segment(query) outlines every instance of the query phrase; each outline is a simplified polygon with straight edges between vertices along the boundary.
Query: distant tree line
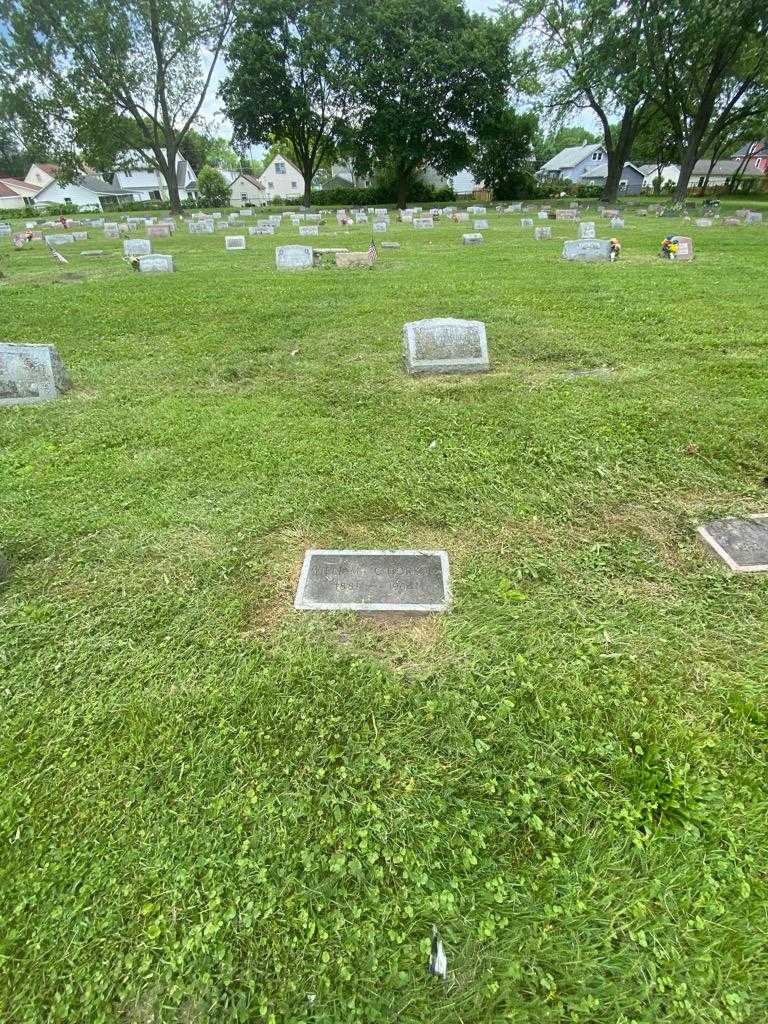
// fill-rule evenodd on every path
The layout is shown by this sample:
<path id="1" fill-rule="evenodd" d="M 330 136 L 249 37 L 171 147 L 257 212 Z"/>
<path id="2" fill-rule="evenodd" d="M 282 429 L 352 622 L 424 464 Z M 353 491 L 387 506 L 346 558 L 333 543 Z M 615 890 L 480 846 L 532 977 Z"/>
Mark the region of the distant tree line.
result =
<path id="1" fill-rule="evenodd" d="M 0 158 L 6 171 L 20 171 L 23 159 L 42 152 L 71 176 L 84 166 L 111 171 L 138 152 L 166 178 L 172 208 L 179 209 L 176 157 L 182 154 L 199 173 L 207 166 L 261 170 L 243 156 L 253 144 L 283 151 L 303 173 L 308 203 L 314 185 L 329 178 L 332 163 L 342 161 L 376 187 L 386 184 L 403 205 L 428 168 L 445 177 L 469 167 L 502 200 L 533 189 L 532 171 L 566 141 L 584 142 L 584 130 L 558 127 L 588 110 L 599 124 L 608 166 L 604 196 L 615 198 L 626 159 L 641 150 L 660 165 L 673 157 L 682 166 L 676 196 L 683 197 L 697 159 L 729 153 L 768 123 L 768 5 L 762 0 L 501 0 L 494 18 L 468 12 L 460 0 L 375 0 L 62 0 L 0 0 Z M 236 132 L 231 143 L 199 130 L 200 115 L 220 59 L 227 67 L 219 93 Z M 539 127 L 539 117 L 552 127 L 546 135 Z"/>

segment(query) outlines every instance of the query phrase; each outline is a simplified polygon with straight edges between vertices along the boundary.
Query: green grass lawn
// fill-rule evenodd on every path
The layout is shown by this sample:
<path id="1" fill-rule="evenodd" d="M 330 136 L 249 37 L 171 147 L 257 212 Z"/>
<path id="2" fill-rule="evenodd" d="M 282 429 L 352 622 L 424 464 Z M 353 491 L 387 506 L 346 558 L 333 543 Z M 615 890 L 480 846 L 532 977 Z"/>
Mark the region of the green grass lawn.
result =
<path id="1" fill-rule="evenodd" d="M 154 251 L 174 254 L 176 274 L 136 275 L 100 231 L 64 250 L 80 280 L 66 280 L 40 245 L 8 256 L 0 292 L 0 337 L 56 344 L 75 386 L 57 402 L 0 410 L 0 543 L 12 570 L 0 593 L 0 1020 L 4 1023 L 388 1022 L 629 1024 L 759 1022 L 768 1017 L 768 712 L 768 579 L 731 574 L 696 541 L 695 526 L 709 518 L 768 510 L 768 226 L 700 228 L 628 214 L 617 265 L 563 264 L 558 254 L 577 226 L 554 221 L 552 242 L 491 211 L 483 247 L 461 247 L 462 224 L 439 224 L 432 232 L 392 224 L 400 250 L 383 251 L 373 270 L 276 272 L 274 245 L 295 242 L 366 249 L 370 230 L 324 226 L 318 239 L 301 239 L 290 225 L 226 254 L 222 234 L 153 240 Z M 446 548 L 456 599 L 450 614 L 406 621 L 292 611 L 295 584 L 306 547 Z M 487 323 L 492 373 L 411 379 L 402 371 L 401 334 L 405 321 L 435 316 L 475 318 Z M 657 257 L 669 229 L 693 235 L 697 259 L 673 265 Z M 432 924 L 444 939 L 450 974 L 446 984 L 425 973 Z M 589 367 L 611 367 L 612 375 L 573 376 Z"/>

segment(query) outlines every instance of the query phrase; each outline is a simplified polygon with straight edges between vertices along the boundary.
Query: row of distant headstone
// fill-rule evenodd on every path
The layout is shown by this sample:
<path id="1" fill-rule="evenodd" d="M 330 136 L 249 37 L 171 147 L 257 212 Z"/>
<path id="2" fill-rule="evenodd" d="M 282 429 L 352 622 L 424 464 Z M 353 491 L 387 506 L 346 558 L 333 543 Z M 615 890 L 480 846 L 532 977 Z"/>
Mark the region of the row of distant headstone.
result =
<path id="1" fill-rule="evenodd" d="M 425 613 L 448 611 L 452 602 L 449 560 L 447 551 L 407 550 L 332 550 L 310 549 L 305 555 L 294 602 L 296 610 Z M 485 324 L 479 321 L 438 318 L 407 323 L 404 328 L 403 345 L 406 368 L 412 374 L 476 372 L 490 370 Z M 35 403 L 56 398 L 72 386 L 55 346 L 0 343 L 0 406 Z M 700 539 L 736 573 L 768 571 L 768 514 L 742 518 L 728 518 L 707 523 L 697 528 Z"/>

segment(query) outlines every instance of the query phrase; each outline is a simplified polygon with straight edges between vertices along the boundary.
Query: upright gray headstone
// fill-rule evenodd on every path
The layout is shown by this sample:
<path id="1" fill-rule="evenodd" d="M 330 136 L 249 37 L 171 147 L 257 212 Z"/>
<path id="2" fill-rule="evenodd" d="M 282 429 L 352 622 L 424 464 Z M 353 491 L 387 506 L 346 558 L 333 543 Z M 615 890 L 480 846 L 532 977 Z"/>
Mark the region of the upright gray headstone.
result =
<path id="1" fill-rule="evenodd" d="M 126 239 L 123 243 L 123 249 L 124 255 L 129 257 L 150 255 L 151 251 L 151 242 L 147 239 Z"/>
<path id="2" fill-rule="evenodd" d="M 521 218 L 520 222 L 521 226 L 526 228 L 533 227 L 534 223 L 532 218 Z"/>
<path id="3" fill-rule="evenodd" d="M 319 226 L 316 224 L 307 224 L 299 227 L 299 236 L 319 236 Z"/>
<path id="4" fill-rule="evenodd" d="M 757 224 L 762 223 L 763 219 L 763 214 L 759 212 L 748 211 L 745 216 L 745 223 L 750 224 Z"/>
<path id="5" fill-rule="evenodd" d="M 426 613 L 447 611 L 451 604 L 451 595 L 448 557 L 446 551 L 390 550 L 309 550 L 305 555 L 294 604 L 297 610 L 331 611 L 346 610 L 366 613 L 383 612 Z"/>
<path id="6" fill-rule="evenodd" d="M 311 268 L 313 265 L 313 250 L 310 246 L 292 245 L 276 247 L 275 253 L 276 267 L 280 270 L 290 270 Z"/>
<path id="7" fill-rule="evenodd" d="M 244 250 L 246 247 L 246 238 L 242 235 L 237 235 L 235 236 L 225 236 L 225 250 L 229 251 L 238 250 Z"/>
<path id="8" fill-rule="evenodd" d="M 473 225 L 475 231 L 478 231 L 488 229 L 489 225 L 487 219 L 475 219 Z"/>
<path id="9" fill-rule="evenodd" d="M 562 255 L 565 260 L 590 262 L 599 261 L 610 261 L 610 241 L 598 239 L 565 240 Z"/>
<path id="10" fill-rule="evenodd" d="M 482 244 L 484 240 L 482 233 L 467 233 L 462 236 L 463 245 L 475 245 Z"/>
<path id="11" fill-rule="evenodd" d="M 374 221 L 372 227 L 374 233 L 385 233 L 388 229 L 388 222 L 384 221 Z"/>
<path id="12" fill-rule="evenodd" d="M 595 222 L 589 221 L 579 223 L 579 239 L 596 239 L 596 226 Z"/>
<path id="13" fill-rule="evenodd" d="M 540 227 L 536 227 L 534 233 L 534 238 L 538 240 L 552 239 L 552 228 L 548 226 L 542 226 Z"/>
<path id="14" fill-rule="evenodd" d="M 487 371 L 489 367 L 488 349 L 485 326 L 483 322 L 450 318 L 434 318 L 406 323 L 404 327 L 404 354 L 407 371 L 411 374 L 428 373 L 462 373 Z"/>
<path id="15" fill-rule="evenodd" d="M 56 398 L 71 387 L 71 383 L 56 349 L 53 345 L 0 342 L 0 406 L 27 404 Z"/>
<path id="16" fill-rule="evenodd" d="M 139 257 L 139 268 L 140 272 L 170 272 L 174 271 L 174 264 L 173 257 L 169 255 L 154 254 Z"/>
<path id="17" fill-rule="evenodd" d="M 45 242 L 53 246 L 59 246 L 67 244 L 71 244 L 75 242 L 74 234 L 70 233 L 64 233 L 62 234 L 55 234 L 45 235 Z"/>

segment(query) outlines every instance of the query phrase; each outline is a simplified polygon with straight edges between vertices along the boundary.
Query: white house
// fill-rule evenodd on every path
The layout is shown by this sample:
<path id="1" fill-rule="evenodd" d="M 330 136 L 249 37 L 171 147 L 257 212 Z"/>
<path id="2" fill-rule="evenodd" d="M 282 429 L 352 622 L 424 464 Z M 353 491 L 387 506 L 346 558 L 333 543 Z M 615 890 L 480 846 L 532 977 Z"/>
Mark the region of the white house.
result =
<path id="1" fill-rule="evenodd" d="M 140 153 L 129 153 L 122 161 L 128 164 L 128 169 L 117 171 L 114 177 L 115 184 L 124 192 L 132 193 L 137 201 L 155 200 L 160 201 L 169 199 L 167 184 L 159 169 L 151 166 L 148 159 Z M 197 181 L 195 173 L 189 164 L 181 155 L 177 153 L 176 168 L 180 200 L 192 199 L 197 193 Z"/>
<path id="2" fill-rule="evenodd" d="M 653 189 L 654 182 L 656 178 L 661 177 L 662 181 L 662 187 L 668 183 L 676 185 L 679 178 L 680 170 L 679 166 L 675 164 L 670 164 L 664 165 L 659 168 L 656 164 L 645 164 L 639 165 L 639 169 L 644 176 L 643 188 Z"/>
<path id="3" fill-rule="evenodd" d="M 61 184 L 54 179 L 38 191 L 34 200 L 35 206 L 58 205 L 70 206 L 74 209 L 101 209 L 105 206 L 118 206 L 120 196 L 131 199 L 131 196 L 126 196 L 117 184 L 110 184 L 95 174 L 81 174 L 70 184 Z"/>
<path id="4" fill-rule="evenodd" d="M 567 147 L 544 164 L 536 173 L 536 177 L 545 180 L 561 179 L 577 182 L 592 172 L 595 167 L 606 159 L 607 155 L 601 143 L 590 144 L 585 143 L 580 146 Z"/>
<path id="5" fill-rule="evenodd" d="M 25 177 L 25 182 L 39 189 L 55 180 L 58 169 L 57 165 L 45 163 L 33 163 L 30 167 Z"/>
<path id="6" fill-rule="evenodd" d="M 260 180 L 266 191 L 267 201 L 273 197 L 286 198 L 304 196 L 305 182 L 302 174 L 291 162 L 281 154 L 277 154 L 260 175 Z"/>
<path id="7" fill-rule="evenodd" d="M 11 177 L 0 177 L 0 209 L 22 209 L 26 206 L 33 206 L 34 198 L 39 190 L 39 186 L 32 185 L 27 182 Z"/>
<path id="8" fill-rule="evenodd" d="M 241 173 L 230 183 L 230 204 L 235 207 L 254 206 L 262 206 L 267 204 L 267 192 L 263 185 L 257 177 L 248 173 Z"/>

